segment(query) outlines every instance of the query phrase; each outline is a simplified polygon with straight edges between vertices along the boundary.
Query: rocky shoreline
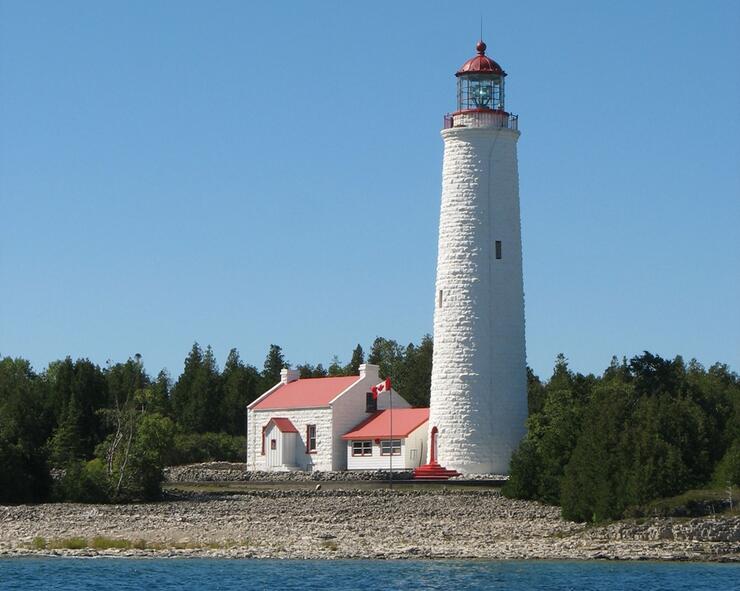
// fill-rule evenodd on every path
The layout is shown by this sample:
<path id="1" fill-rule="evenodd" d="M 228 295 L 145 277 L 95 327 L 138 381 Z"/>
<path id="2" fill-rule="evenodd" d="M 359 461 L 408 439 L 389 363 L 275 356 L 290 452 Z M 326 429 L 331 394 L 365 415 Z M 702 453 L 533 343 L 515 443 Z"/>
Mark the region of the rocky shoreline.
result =
<path id="1" fill-rule="evenodd" d="M 279 472 L 247 471 L 244 463 L 224 462 L 207 462 L 202 463 L 167 467 L 164 471 L 165 482 L 171 483 L 212 482 L 331 482 L 348 482 L 389 481 L 391 473 L 385 470 L 363 471 L 291 471 Z M 496 482 L 501 482 L 507 479 L 506 475 L 486 474 L 462 475 L 454 477 L 450 481 L 475 481 L 484 480 Z M 392 474 L 393 480 L 410 480 L 413 476 L 413 470 L 395 470 Z"/>
<path id="2" fill-rule="evenodd" d="M 248 471 L 243 463 L 221 462 L 208 462 L 204 463 L 167 467 L 164 471 L 164 482 L 169 483 L 219 482 L 260 482 L 275 483 L 298 482 L 354 482 L 387 481 L 391 478 L 390 472 L 381 470 L 369 471 L 286 471 L 282 472 Z M 412 478 L 412 470 L 397 470 L 392 473 L 393 480 L 408 480 Z"/>
<path id="3" fill-rule="evenodd" d="M 414 489 L 410 490 L 354 489 L 350 487 L 327 490 L 289 489 L 246 490 L 235 494 L 186 494 L 158 503 L 119 505 L 53 504 L 0 506 L 0 556 L 47 555 L 77 556 L 210 557 L 321 559 L 607 559 L 740 561 L 740 516 L 690 519 L 655 519 L 642 522 L 621 522 L 595 528 L 561 519 L 558 508 L 503 497 L 497 490 Z"/>

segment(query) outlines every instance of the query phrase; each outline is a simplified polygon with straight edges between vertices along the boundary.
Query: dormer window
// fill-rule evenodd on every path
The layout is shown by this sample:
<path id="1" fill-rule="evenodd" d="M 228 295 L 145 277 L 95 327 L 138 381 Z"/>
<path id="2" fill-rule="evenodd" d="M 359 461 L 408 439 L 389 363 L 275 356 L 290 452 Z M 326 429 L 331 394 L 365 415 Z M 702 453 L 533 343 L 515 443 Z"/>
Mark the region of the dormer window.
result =
<path id="1" fill-rule="evenodd" d="M 366 392 L 366 413 L 373 413 L 377 411 L 377 399 L 372 392 Z"/>

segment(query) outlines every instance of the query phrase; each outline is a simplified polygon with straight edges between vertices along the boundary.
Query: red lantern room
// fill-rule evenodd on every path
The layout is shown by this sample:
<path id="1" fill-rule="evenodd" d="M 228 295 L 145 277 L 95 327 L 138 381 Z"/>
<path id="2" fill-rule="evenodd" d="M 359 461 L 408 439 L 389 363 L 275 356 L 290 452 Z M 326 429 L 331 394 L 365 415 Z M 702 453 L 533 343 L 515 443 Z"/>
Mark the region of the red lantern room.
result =
<path id="1" fill-rule="evenodd" d="M 457 112 L 483 110 L 504 111 L 504 79 L 506 74 L 499 64 L 485 54 L 486 45 L 481 39 L 476 46 L 477 55 L 465 62 L 456 74 L 457 80 Z"/>

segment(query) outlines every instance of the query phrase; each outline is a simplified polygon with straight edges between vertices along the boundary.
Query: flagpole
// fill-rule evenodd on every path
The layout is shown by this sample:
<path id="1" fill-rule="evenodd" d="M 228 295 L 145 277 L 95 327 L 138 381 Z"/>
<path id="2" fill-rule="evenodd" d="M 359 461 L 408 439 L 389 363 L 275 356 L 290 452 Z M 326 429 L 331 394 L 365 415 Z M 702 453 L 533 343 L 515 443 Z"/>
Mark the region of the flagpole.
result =
<path id="1" fill-rule="evenodd" d="M 392 463 L 394 446 L 393 443 L 393 417 L 392 413 L 393 409 L 392 402 L 392 388 L 389 388 L 389 402 L 390 424 L 390 455 L 389 474 L 390 488 L 392 491 L 393 485 L 393 468 Z"/>

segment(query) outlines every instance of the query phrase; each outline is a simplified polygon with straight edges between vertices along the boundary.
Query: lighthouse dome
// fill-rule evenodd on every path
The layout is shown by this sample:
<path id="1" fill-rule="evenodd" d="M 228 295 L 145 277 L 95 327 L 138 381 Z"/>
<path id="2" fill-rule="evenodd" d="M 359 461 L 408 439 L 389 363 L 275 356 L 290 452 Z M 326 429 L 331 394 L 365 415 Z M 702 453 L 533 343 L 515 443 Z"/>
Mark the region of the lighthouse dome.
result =
<path id="1" fill-rule="evenodd" d="M 491 74 L 501 76 L 506 76 L 506 74 L 498 63 L 489 57 L 485 55 L 486 45 L 481 39 L 476 46 L 477 55 L 468 60 L 464 63 L 456 74 L 457 77 L 472 74 Z"/>

